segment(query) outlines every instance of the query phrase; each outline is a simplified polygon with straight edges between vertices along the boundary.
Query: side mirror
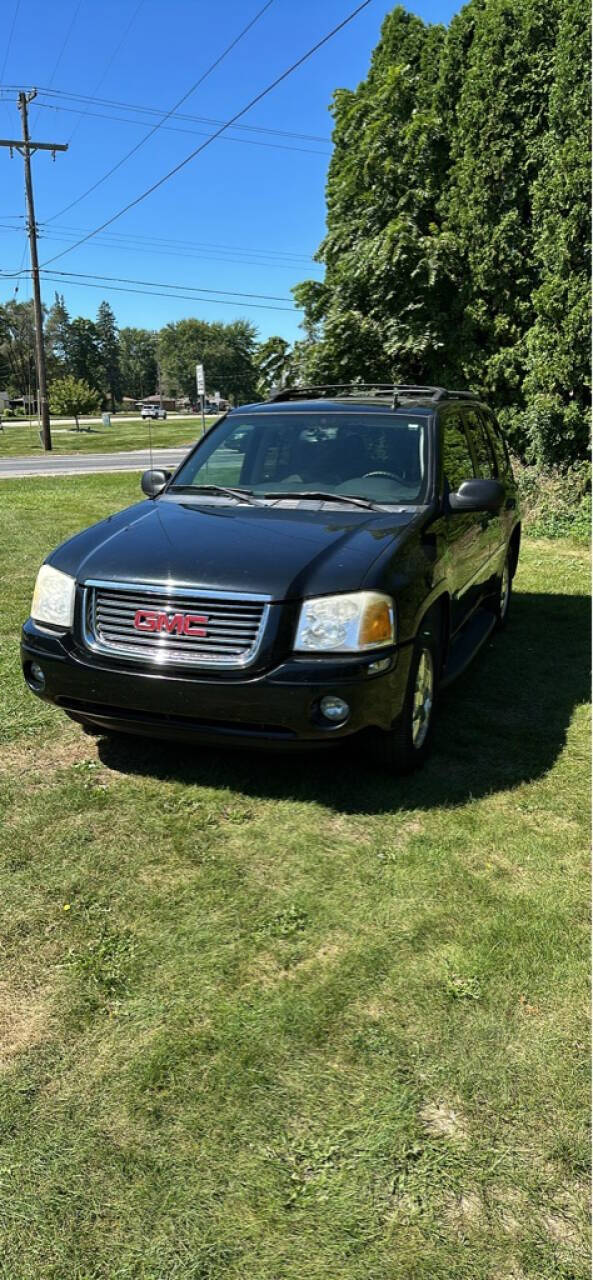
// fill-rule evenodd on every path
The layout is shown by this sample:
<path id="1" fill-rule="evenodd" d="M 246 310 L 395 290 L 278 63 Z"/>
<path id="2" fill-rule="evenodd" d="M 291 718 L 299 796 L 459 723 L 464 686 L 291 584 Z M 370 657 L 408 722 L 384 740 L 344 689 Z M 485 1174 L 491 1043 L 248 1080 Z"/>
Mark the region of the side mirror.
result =
<path id="1" fill-rule="evenodd" d="M 171 478 L 172 474 L 170 471 L 158 469 L 149 469 L 143 473 L 141 480 L 141 486 L 142 490 L 147 497 L 152 498 L 156 497 L 160 493 Z"/>
<path id="2" fill-rule="evenodd" d="M 449 508 L 451 512 L 486 512 L 497 513 L 503 504 L 504 496 L 504 489 L 498 480 L 492 479 L 473 478 L 463 482 L 458 491 L 449 494 Z"/>

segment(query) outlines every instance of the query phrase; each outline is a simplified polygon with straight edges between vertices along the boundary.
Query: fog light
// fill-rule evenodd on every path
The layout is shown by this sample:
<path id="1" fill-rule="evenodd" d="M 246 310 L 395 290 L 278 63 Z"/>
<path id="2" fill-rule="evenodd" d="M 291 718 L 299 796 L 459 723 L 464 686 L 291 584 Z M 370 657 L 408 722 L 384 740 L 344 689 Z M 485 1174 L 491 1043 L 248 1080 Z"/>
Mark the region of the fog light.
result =
<path id="1" fill-rule="evenodd" d="M 44 673 L 41 667 L 36 662 L 32 662 L 28 668 L 27 677 L 27 682 L 31 690 L 36 693 L 40 693 L 44 690 L 46 681 Z"/>
<path id="2" fill-rule="evenodd" d="M 349 705 L 342 699 L 336 696 L 329 695 L 322 698 L 320 702 L 320 709 L 324 717 L 333 723 L 340 723 L 345 721 L 348 717 L 350 713 Z"/>

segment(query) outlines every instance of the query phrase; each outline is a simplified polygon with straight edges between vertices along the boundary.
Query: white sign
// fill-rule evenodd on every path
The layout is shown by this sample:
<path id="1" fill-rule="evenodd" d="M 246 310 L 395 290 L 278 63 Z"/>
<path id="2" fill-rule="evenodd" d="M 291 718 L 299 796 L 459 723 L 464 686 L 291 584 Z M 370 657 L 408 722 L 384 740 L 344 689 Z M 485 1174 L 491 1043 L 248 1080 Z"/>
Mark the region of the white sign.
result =
<path id="1" fill-rule="evenodd" d="M 202 364 L 196 364 L 196 381 L 197 393 L 200 397 L 205 395 L 205 385 L 204 368 Z"/>

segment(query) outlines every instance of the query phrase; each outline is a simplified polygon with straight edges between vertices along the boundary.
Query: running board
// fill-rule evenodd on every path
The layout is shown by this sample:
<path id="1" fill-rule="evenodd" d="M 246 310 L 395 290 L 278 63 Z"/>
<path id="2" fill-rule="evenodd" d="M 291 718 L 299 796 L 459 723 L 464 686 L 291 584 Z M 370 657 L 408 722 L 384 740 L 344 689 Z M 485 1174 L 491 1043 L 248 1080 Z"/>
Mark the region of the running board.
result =
<path id="1" fill-rule="evenodd" d="M 491 634 L 496 624 L 496 618 L 493 612 L 482 609 L 478 609 L 471 617 L 452 642 L 446 667 L 441 680 L 441 688 L 446 688 L 465 671 Z"/>

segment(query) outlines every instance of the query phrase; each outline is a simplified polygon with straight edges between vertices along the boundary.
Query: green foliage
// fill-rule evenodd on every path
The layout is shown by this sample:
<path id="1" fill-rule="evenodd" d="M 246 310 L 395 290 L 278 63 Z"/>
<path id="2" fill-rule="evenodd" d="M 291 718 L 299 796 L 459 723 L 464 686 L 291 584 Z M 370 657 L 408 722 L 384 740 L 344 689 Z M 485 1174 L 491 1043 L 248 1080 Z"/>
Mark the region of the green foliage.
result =
<path id="1" fill-rule="evenodd" d="M 155 336 L 150 330 L 127 327 L 119 330 L 119 355 L 122 385 L 124 393 L 136 399 L 140 399 L 155 392 L 157 384 L 156 342 Z"/>
<path id="2" fill-rule="evenodd" d="M 115 316 L 107 301 L 102 301 L 99 307 L 97 315 L 96 326 L 100 367 L 102 375 L 102 388 L 105 395 L 109 397 L 113 411 L 122 396 L 122 383 L 118 335 Z"/>
<path id="3" fill-rule="evenodd" d="M 77 317 L 70 323 L 68 337 L 67 362 L 68 374 L 77 380 L 82 380 L 88 383 L 96 392 L 100 392 L 102 388 L 102 375 L 100 341 L 98 331 L 94 322 L 85 317 Z"/>
<path id="4" fill-rule="evenodd" d="M 68 370 L 70 317 L 64 301 L 64 297 L 56 292 L 54 296 L 54 302 L 49 310 L 44 328 L 47 375 L 50 385 L 56 379 L 63 376 Z"/>
<path id="5" fill-rule="evenodd" d="M 35 395 L 37 385 L 35 367 L 35 332 L 32 300 L 22 303 L 12 300 L 0 306 L 0 375 L 3 379 L 2 389 L 6 388 L 18 396 Z"/>
<path id="6" fill-rule="evenodd" d="M 218 390 L 224 398 L 229 398 L 236 402 L 252 400 L 255 396 L 256 372 L 254 362 L 256 331 L 249 322 L 241 320 L 229 324 L 210 323 L 193 318 L 188 318 L 165 326 L 159 333 L 158 346 L 162 377 L 169 394 L 176 396 L 184 395 L 196 398 L 196 363 L 204 363 L 208 392 Z"/>
<path id="7" fill-rule="evenodd" d="M 305 281 L 293 291 L 304 311 L 305 340 L 295 348 L 295 365 L 302 380 L 391 379 L 469 385 L 485 394 L 503 414 L 516 451 L 542 464 L 567 463 L 584 456 L 587 440 L 589 332 L 589 199 L 589 24 L 586 6 L 575 0 L 470 0 L 447 28 L 428 26 L 398 6 L 385 20 L 366 80 L 353 92 L 339 89 L 334 96 L 334 148 L 327 184 L 327 234 L 317 254 L 326 267 L 325 282 Z"/>
<path id="8" fill-rule="evenodd" d="M 62 295 L 56 293 L 44 326 L 48 387 L 68 376 L 86 382 L 97 394 L 95 398 L 115 409 L 124 395 L 139 399 L 154 392 L 157 384 L 157 351 L 160 359 L 163 384 L 169 395 L 196 397 L 195 367 L 198 362 L 205 364 L 208 392 L 218 391 L 236 403 L 268 395 L 273 385 L 286 382 L 292 374 L 292 353 L 289 343 L 277 335 L 258 345 L 256 329 L 244 319 L 228 324 L 206 322 L 192 317 L 167 325 L 159 332 L 130 327 L 119 330 L 111 307 L 105 301 L 100 304 L 96 321 L 80 316 L 71 320 Z M 35 334 L 32 302 L 12 302 L 0 305 L 0 389 L 24 396 L 34 392 L 37 384 L 35 364 Z"/>
<path id="9" fill-rule="evenodd" d="M 589 123 L 591 112 L 590 78 L 588 74 L 590 39 L 588 8 L 578 0 L 563 0 L 554 59 L 548 132 L 542 144 L 540 171 L 533 188 L 534 252 L 540 280 L 534 295 L 535 321 L 528 335 L 528 376 L 526 382 L 528 401 L 537 409 L 527 427 L 532 456 L 544 464 L 565 463 L 584 455 L 588 443 L 590 411 L 590 294 L 590 168 Z"/>
<path id="10" fill-rule="evenodd" d="M 89 414 L 97 409 L 99 400 L 98 392 L 86 382 L 71 375 L 67 375 L 53 383 L 50 393 L 50 408 L 52 413 L 73 416 L 79 429 L 79 414 Z"/>
<path id="11" fill-rule="evenodd" d="M 591 495 L 591 467 L 589 462 L 574 463 L 566 469 L 523 466 L 515 458 L 514 469 L 520 493 L 524 529 L 531 537 L 558 538 L 570 537 L 579 542 L 586 543 L 590 541 L 592 512 Z"/>
<path id="12" fill-rule="evenodd" d="M 254 361 L 258 375 L 257 390 L 258 397 L 266 399 L 274 388 L 284 385 L 290 380 L 291 370 L 291 351 L 289 343 L 281 337 L 273 336 L 258 346 L 255 353 Z"/>

